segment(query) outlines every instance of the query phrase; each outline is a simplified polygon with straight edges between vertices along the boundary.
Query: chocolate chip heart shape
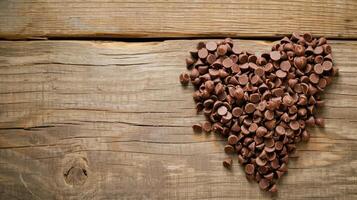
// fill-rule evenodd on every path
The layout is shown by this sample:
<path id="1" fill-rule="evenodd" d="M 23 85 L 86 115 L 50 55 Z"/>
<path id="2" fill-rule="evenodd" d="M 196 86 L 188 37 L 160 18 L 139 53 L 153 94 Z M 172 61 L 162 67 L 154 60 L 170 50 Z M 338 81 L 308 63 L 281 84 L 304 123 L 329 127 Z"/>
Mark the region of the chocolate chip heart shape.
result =
<path id="1" fill-rule="evenodd" d="M 243 51 L 229 38 L 219 42 L 210 41 L 206 43 L 202 42 L 198 43 L 196 50 L 190 52 L 191 56 L 186 59 L 187 68 L 191 70 L 190 74 L 185 72 L 180 75 L 180 81 L 184 86 L 190 82 L 196 87 L 193 96 L 197 110 L 203 112 L 207 119 L 204 123 L 193 125 L 193 131 L 198 132 L 204 131 L 208 132 L 213 131 L 228 139 L 224 149 L 227 154 L 237 153 L 239 162 L 244 168 L 247 179 L 257 181 L 260 188 L 272 192 L 277 192 L 276 184 L 279 178 L 287 172 L 287 166 L 290 154 L 296 150 L 296 144 L 302 141 L 308 141 L 310 136 L 305 127 L 317 125 L 323 128 L 324 124 L 323 119 L 315 116 L 315 108 L 324 105 L 320 95 L 332 81 L 332 77 L 336 75 L 338 70 L 333 64 L 331 48 L 324 37 L 315 38 L 309 33 L 301 34 L 293 33 L 290 38 L 285 37 L 272 47 L 271 52 L 262 54 L 258 56 L 248 51 Z M 231 168 L 233 160 L 229 157 L 223 161 L 223 166 Z"/>

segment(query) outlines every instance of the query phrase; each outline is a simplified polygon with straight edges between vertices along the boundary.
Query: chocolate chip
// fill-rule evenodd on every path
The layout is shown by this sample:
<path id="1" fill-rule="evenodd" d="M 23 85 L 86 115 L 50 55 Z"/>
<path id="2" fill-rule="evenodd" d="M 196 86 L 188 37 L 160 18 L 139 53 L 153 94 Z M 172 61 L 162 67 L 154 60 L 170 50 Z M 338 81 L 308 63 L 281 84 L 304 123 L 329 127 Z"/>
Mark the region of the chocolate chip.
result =
<path id="1" fill-rule="evenodd" d="M 247 75 L 243 75 L 239 76 L 238 80 L 240 85 L 246 85 L 248 83 L 249 79 Z"/>
<path id="2" fill-rule="evenodd" d="M 234 147 L 230 145 L 225 145 L 224 149 L 225 153 L 229 154 L 233 154 L 235 151 Z"/>
<path id="3" fill-rule="evenodd" d="M 324 61 L 322 65 L 324 71 L 330 71 L 332 69 L 333 65 L 331 61 Z"/>
<path id="4" fill-rule="evenodd" d="M 303 36 L 304 40 L 308 42 L 311 42 L 313 38 L 312 37 L 311 33 L 304 33 Z"/>
<path id="5" fill-rule="evenodd" d="M 209 41 L 208 43 L 207 41 L 206 48 L 207 50 L 213 52 L 217 49 L 217 43 L 213 41 Z"/>
<path id="6" fill-rule="evenodd" d="M 248 164 L 245 166 L 245 170 L 246 174 L 251 174 L 249 175 L 254 174 L 255 168 L 253 164 Z"/>
<path id="7" fill-rule="evenodd" d="M 267 163 L 267 161 L 262 159 L 259 157 L 257 157 L 256 160 L 255 159 L 257 165 L 260 166 L 265 166 Z"/>
<path id="8" fill-rule="evenodd" d="M 205 59 L 208 55 L 208 50 L 205 48 L 201 48 L 198 52 L 198 57 L 202 59 Z"/>
<path id="9" fill-rule="evenodd" d="M 232 114 L 234 117 L 238 117 L 242 115 L 243 111 L 240 107 L 235 107 L 234 109 L 233 107 Z"/>
<path id="10" fill-rule="evenodd" d="M 229 169 L 233 166 L 232 165 L 233 162 L 231 158 L 226 158 L 225 160 L 224 158 L 223 165 L 224 167 L 228 169 Z"/>
<path id="11" fill-rule="evenodd" d="M 280 69 L 286 72 L 288 72 L 290 70 L 291 66 L 290 62 L 288 61 L 282 61 L 280 64 Z"/>
<path id="12" fill-rule="evenodd" d="M 245 109 L 244 109 L 246 113 L 253 113 L 255 110 L 255 105 L 252 103 L 248 103 L 247 105 L 246 103 Z"/>
<path id="13" fill-rule="evenodd" d="M 212 124 L 210 122 L 206 121 L 202 123 L 202 130 L 208 133 L 209 132 L 210 132 L 212 128 Z"/>
<path id="14" fill-rule="evenodd" d="M 257 136 L 262 137 L 266 135 L 267 133 L 267 129 L 265 127 L 261 126 L 259 127 L 258 128 L 256 131 Z"/>
<path id="15" fill-rule="evenodd" d="M 273 51 L 271 52 L 270 53 L 270 58 L 275 61 L 276 61 L 280 60 L 281 56 L 280 52 L 278 51 Z"/>
<path id="16" fill-rule="evenodd" d="M 217 58 L 215 54 L 209 54 L 206 59 L 208 64 L 213 64 L 216 60 Z"/>
<path id="17" fill-rule="evenodd" d="M 302 57 L 295 57 L 294 60 L 294 65 L 297 69 L 302 70 L 304 69 L 307 63 L 307 61 L 306 57 L 300 56 Z"/>
<path id="18" fill-rule="evenodd" d="M 317 64 L 315 64 L 314 67 L 314 72 L 317 74 L 322 74 L 324 70 L 324 67 L 319 63 Z"/>
<path id="19" fill-rule="evenodd" d="M 322 118 L 316 118 L 315 121 L 316 125 L 321 126 L 319 127 L 324 127 L 325 126 L 324 121 Z"/>
<path id="20" fill-rule="evenodd" d="M 228 49 L 226 45 L 219 45 L 219 47 L 217 49 L 217 54 L 220 56 L 222 56 L 226 54 L 227 53 L 227 49 Z"/>
<path id="21" fill-rule="evenodd" d="M 305 47 L 301 45 L 296 45 L 294 51 L 296 56 L 304 56 L 305 52 Z"/>
<path id="22" fill-rule="evenodd" d="M 230 68 L 234 63 L 231 58 L 228 57 L 224 59 L 222 63 L 225 68 Z"/>
<path id="23" fill-rule="evenodd" d="M 189 83 L 190 79 L 190 77 L 188 73 L 184 72 L 180 74 L 179 79 L 182 85 L 187 85 Z"/>
<path id="24" fill-rule="evenodd" d="M 228 144 L 233 145 L 235 145 L 238 141 L 238 137 L 234 135 L 230 135 L 228 138 Z"/>
<path id="25" fill-rule="evenodd" d="M 238 58 L 240 64 L 243 64 L 248 62 L 248 55 L 244 54 L 240 54 Z"/>
<path id="26" fill-rule="evenodd" d="M 293 130 L 298 130 L 300 127 L 300 125 L 298 121 L 292 121 L 289 123 L 289 127 Z"/>
<path id="27" fill-rule="evenodd" d="M 277 134 L 283 136 L 281 135 L 285 135 L 285 128 L 283 126 L 279 125 L 275 128 L 275 130 Z"/>
<path id="28" fill-rule="evenodd" d="M 281 70 L 277 70 L 276 72 L 276 76 L 279 78 L 281 78 L 281 79 L 286 77 L 287 75 L 287 73 L 286 72 Z"/>
<path id="29" fill-rule="evenodd" d="M 255 94 L 251 94 L 250 97 L 249 96 L 251 102 L 254 103 L 258 103 L 260 100 L 260 94 L 258 93 L 253 93 Z"/>
<path id="30" fill-rule="evenodd" d="M 257 128 L 258 130 L 258 125 L 256 123 L 252 123 L 249 127 L 248 131 L 249 129 L 249 132 L 256 132 Z"/>
<path id="31" fill-rule="evenodd" d="M 202 127 L 201 124 L 196 124 L 192 125 L 192 127 L 194 131 L 194 132 L 199 133 L 203 132 L 202 131 Z"/>

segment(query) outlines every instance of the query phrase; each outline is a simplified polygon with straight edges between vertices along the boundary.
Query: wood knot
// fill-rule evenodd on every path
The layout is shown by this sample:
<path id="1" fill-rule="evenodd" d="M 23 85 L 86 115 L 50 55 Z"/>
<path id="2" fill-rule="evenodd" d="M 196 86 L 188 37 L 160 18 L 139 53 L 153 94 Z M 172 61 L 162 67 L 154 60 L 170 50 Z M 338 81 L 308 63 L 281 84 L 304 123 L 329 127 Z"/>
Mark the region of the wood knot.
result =
<path id="1" fill-rule="evenodd" d="M 87 180 L 89 176 L 89 171 L 88 162 L 85 156 L 77 155 L 73 154 L 75 155 L 67 155 L 67 156 L 63 161 L 63 177 L 66 183 L 66 184 L 74 186 L 79 186 L 84 184 Z"/>
<path id="2" fill-rule="evenodd" d="M 80 167 L 74 166 L 70 167 L 66 173 L 64 173 L 64 177 L 67 184 L 74 185 L 83 185 L 86 181 L 88 177 L 88 174 L 86 169 Z"/>

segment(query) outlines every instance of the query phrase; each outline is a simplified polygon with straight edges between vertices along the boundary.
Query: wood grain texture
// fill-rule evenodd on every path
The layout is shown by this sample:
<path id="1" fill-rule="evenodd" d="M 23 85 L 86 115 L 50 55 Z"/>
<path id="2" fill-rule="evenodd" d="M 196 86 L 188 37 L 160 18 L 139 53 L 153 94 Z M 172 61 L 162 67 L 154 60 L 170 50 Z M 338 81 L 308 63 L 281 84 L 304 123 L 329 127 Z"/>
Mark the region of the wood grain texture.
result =
<path id="1" fill-rule="evenodd" d="M 311 32 L 316 35 L 324 35 L 331 38 L 357 38 L 357 2 L 353 0 L 328 0 L 324 1 L 310 0 L 282 1 L 274 0 L 259 1 L 255 0 L 242 0 L 238 1 L 226 0 L 219 1 L 211 0 L 197 0 L 193 1 L 187 0 L 157 0 L 153 1 L 149 0 L 134 1 L 130 0 L 97 0 L 77 1 L 69 0 L 1 0 L 0 5 L 0 38 L 66 37 L 103 37 L 132 38 L 143 37 L 148 38 L 173 37 L 279 37 L 298 30 Z"/>
<path id="2" fill-rule="evenodd" d="M 221 162 L 226 156 L 223 152 L 224 140 L 214 134 L 193 134 L 191 127 L 193 123 L 204 119 L 202 115 L 196 115 L 192 98 L 193 87 L 182 88 L 178 81 L 178 74 L 184 70 L 184 58 L 197 41 L 183 40 L 173 41 L 138 43 L 82 41 L 54 41 L 0 42 L 0 199 L 224 199 L 271 199 L 270 195 L 260 191 L 257 184 L 248 182 L 235 157 L 233 171 L 224 170 Z M 298 157 L 291 160 L 288 173 L 279 183 L 279 193 L 273 199 L 357 199 L 357 78 L 356 58 L 357 41 L 331 41 L 336 62 L 340 69 L 340 75 L 325 93 L 326 106 L 320 114 L 326 118 L 326 129 L 312 129 L 312 137 L 310 143 L 298 145 Z M 239 40 L 239 44 L 245 49 L 261 52 L 270 49 L 271 42 Z"/>

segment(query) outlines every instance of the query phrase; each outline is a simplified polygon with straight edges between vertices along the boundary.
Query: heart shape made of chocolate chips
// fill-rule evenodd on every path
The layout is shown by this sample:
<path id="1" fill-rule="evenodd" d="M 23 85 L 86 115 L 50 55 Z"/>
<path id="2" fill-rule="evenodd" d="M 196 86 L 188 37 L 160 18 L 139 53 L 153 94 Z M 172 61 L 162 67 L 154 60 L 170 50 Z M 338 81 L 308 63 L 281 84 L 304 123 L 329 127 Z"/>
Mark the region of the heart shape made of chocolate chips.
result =
<path id="1" fill-rule="evenodd" d="M 184 72 L 179 77 L 180 82 L 185 86 L 191 82 L 195 89 L 193 96 L 198 112 L 202 111 L 206 117 L 207 121 L 192 125 L 194 132 L 209 132 L 213 131 L 228 139 L 224 149 L 225 153 L 230 154 L 223 162 L 223 166 L 229 169 L 232 165 L 232 155 L 236 154 L 239 163 L 243 166 L 247 179 L 256 181 L 261 189 L 272 192 L 277 192 L 276 184 L 279 178 L 287 172 L 289 156 L 296 151 L 296 144 L 302 141 L 308 142 L 310 135 L 305 126 L 324 126 L 324 119 L 315 116 L 316 107 L 321 107 L 324 103 L 320 96 L 326 86 L 332 82 L 332 77 L 338 73 L 337 67 L 333 66 L 331 47 L 324 37 L 315 38 L 309 33 L 302 34 L 293 33 L 290 38 L 285 37 L 272 47 L 272 51 L 257 56 L 250 52 L 244 51 L 229 38 L 219 42 L 199 42 L 196 50 L 190 52 L 191 56 L 186 59 L 187 68 L 191 73 Z"/>

